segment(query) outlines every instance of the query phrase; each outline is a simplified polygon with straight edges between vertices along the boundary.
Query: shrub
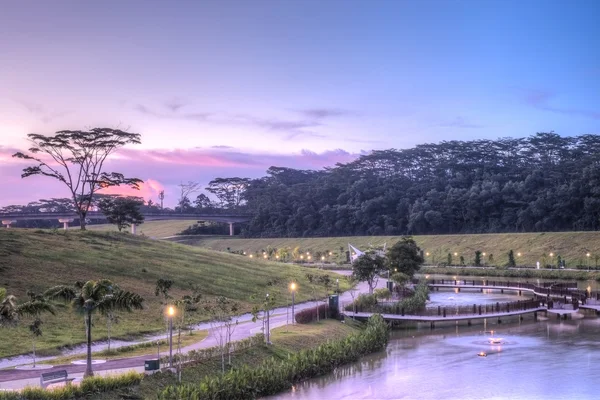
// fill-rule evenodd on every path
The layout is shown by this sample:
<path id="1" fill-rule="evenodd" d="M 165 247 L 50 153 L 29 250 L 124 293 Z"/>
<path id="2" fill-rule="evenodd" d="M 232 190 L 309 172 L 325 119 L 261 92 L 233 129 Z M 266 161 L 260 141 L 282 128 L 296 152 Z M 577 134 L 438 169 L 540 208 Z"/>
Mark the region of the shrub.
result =
<path id="1" fill-rule="evenodd" d="M 370 310 L 377 305 L 377 299 L 374 295 L 366 294 L 360 294 L 353 303 L 351 303 L 345 307 L 345 311 L 354 311 L 355 308 L 359 312 L 366 312 Z"/>
<path id="2" fill-rule="evenodd" d="M 375 315 L 370 318 L 364 331 L 349 336 L 341 340 L 328 342 L 321 345 L 314 349 L 305 350 L 290 355 L 287 359 L 280 361 L 275 358 L 271 358 L 265 361 L 258 367 L 252 368 L 245 365 L 238 369 L 234 369 L 224 375 L 215 378 L 207 377 L 195 384 L 175 386 L 169 386 L 159 394 L 158 399 L 163 400 L 178 400 L 182 399 L 207 400 L 221 400 L 252 399 L 272 395 L 290 388 L 296 383 L 310 378 L 328 373 L 343 364 L 356 361 L 362 356 L 385 348 L 388 340 L 388 326 L 380 315 Z"/>
<path id="3" fill-rule="evenodd" d="M 295 314 L 295 321 L 300 324 L 307 324 L 312 322 L 316 320 L 317 308 L 319 313 L 319 319 L 323 319 L 327 317 L 328 311 L 329 308 L 327 304 L 322 304 L 317 307 L 313 307 L 305 309 Z"/>
<path id="4" fill-rule="evenodd" d="M 102 376 L 96 376 L 87 378 L 82 381 L 80 386 L 70 385 L 52 390 L 48 390 L 38 387 L 28 387 L 19 392 L 0 392 L 0 400 L 63 400 L 92 396 L 96 394 L 139 384 L 143 378 L 143 374 L 132 371 L 121 375 L 104 377 Z"/>
<path id="5" fill-rule="evenodd" d="M 391 293 L 388 288 L 380 288 L 374 290 L 374 296 L 378 299 L 387 299 L 391 297 Z"/>

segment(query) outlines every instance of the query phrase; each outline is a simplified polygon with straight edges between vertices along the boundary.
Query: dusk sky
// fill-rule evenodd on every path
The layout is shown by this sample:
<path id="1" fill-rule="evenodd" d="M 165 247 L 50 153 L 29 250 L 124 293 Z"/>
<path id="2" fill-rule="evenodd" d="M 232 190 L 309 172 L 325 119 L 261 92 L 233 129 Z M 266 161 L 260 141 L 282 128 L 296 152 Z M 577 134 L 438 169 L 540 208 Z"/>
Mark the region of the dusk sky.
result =
<path id="1" fill-rule="evenodd" d="M 427 142 L 525 136 L 551 130 L 565 136 L 600 133 L 600 0 L 452 1 L 255 0 L 175 1 L 0 1 L 0 206 L 26 203 L 40 198 L 67 197 L 69 192 L 50 178 L 19 178 L 24 162 L 9 157 L 17 150 L 27 150 L 27 133 L 53 134 L 57 130 L 102 126 L 123 128 L 142 134 L 142 145 L 125 148 L 106 168 L 149 181 L 139 195 L 156 200 L 157 191 L 165 187 L 168 205 L 175 205 L 178 183 L 193 180 L 204 184 L 216 177 L 259 177 L 272 165 L 314 169 L 349 161 L 371 149 L 404 148 Z"/>

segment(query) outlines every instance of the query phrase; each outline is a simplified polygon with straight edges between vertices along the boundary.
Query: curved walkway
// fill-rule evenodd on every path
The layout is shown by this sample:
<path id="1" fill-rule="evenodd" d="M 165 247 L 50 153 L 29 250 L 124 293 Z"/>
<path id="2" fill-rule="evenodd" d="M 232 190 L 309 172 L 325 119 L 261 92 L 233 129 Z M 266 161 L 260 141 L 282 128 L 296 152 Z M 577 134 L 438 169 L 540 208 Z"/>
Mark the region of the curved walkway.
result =
<path id="1" fill-rule="evenodd" d="M 28 386 L 39 386 L 39 378 L 44 371 L 38 370 L 17 370 L 13 368 L 0 370 L 0 389 L 18 389 Z M 132 370 L 140 372 L 144 371 L 144 361 L 155 356 L 147 355 L 110 360 L 102 364 L 93 365 L 94 371 L 100 375 L 108 373 L 117 374 Z M 251 314 L 246 314 L 236 318 L 240 323 L 236 328 L 232 336 L 232 341 L 238 341 L 253 336 L 262 331 L 262 321 L 252 322 Z M 204 323 L 194 327 L 197 330 L 209 329 L 209 335 L 203 340 L 183 348 L 182 352 L 218 346 L 216 335 L 211 333 L 219 325 Z M 270 324 L 271 329 L 282 326 L 291 321 L 291 306 L 287 307 L 280 307 L 271 311 Z M 85 370 L 85 365 L 64 364 L 54 366 L 53 370 L 67 370 L 70 377 L 80 378 Z M 295 312 L 308 308 L 316 306 L 314 301 L 295 304 Z M 352 295 L 350 291 L 340 294 L 340 304 L 352 302 Z M 368 286 L 364 283 L 360 283 L 354 291 L 360 293 L 368 293 Z M 378 286 L 385 287 L 385 279 L 380 279 Z M 346 275 L 348 271 L 331 271 Z M 169 352 L 161 352 L 161 356 L 167 356 Z M 85 359 L 85 352 L 80 356 Z"/>

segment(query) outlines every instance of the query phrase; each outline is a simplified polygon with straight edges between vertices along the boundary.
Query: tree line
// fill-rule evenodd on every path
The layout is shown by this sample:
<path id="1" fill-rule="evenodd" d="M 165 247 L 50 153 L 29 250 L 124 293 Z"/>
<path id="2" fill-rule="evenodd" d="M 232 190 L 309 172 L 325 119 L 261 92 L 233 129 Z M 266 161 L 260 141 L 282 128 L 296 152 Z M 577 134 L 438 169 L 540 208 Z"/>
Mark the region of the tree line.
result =
<path id="1" fill-rule="evenodd" d="M 206 194 L 200 192 L 200 184 L 196 182 L 180 183 L 181 192 L 174 212 L 247 212 L 255 216 L 243 229 L 241 234 L 250 237 L 286 237 L 372 235 L 394 235 L 594 230 L 600 229 L 600 134 L 562 137 L 552 131 L 523 138 L 501 138 L 496 140 L 446 141 L 436 144 L 423 144 L 407 149 L 375 150 L 351 162 L 315 171 L 273 166 L 267 170 L 267 175 L 258 179 L 234 177 L 213 179 L 206 188 Z M 137 188 L 141 181 L 135 178 L 126 178 L 120 173 L 104 173 L 101 164 L 94 164 L 98 151 L 103 158 L 127 143 L 140 143 L 140 135 L 104 128 L 96 128 L 89 131 L 60 131 L 54 136 L 29 135 L 36 146 L 30 150 L 34 155 L 16 153 L 15 157 L 36 161 L 37 165 L 25 168 L 22 176 L 43 175 L 56 179 L 72 190 L 72 198 L 59 204 L 66 207 L 68 202 L 83 220 L 103 187 L 122 185 Z M 63 171 L 54 169 L 34 154 L 45 153 L 62 161 Z M 150 198 L 147 207 L 163 211 L 164 191 L 156 203 Z M 70 178 L 72 170 L 79 171 L 80 180 Z"/>
<path id="2" fill-rule="evenodd" d="M 600 226 L 600 135 L 564 137 L 550 131 L 525 138 L 503 138 L 496 140 L 446 141 L 436 144 L 424 144 L 407 149 L 374 151 L 352 162 L 317 171 L 271 167 L 265 177 L 250 181 L 243 195 L 243 207 L 255 215 L 242 234 L 252 237 L 277 237 L 431 234 L 597 230 Z"/>

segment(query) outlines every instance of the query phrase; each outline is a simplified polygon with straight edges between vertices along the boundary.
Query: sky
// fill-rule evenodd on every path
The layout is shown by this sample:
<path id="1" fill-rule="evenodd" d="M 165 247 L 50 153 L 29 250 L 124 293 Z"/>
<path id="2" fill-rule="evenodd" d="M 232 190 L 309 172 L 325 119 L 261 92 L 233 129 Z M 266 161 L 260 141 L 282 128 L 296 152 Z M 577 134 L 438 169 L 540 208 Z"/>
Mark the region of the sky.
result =
<path id="1" fill-rule="evenodd" d="M 15 151 L 28 149 L 27 133 L 54 134 L 57 130 L 116 126 L 142 135 L 142 144 L 125 148 L 106 167 L 147 181 L 139 195 L 156 200 L 158 190 L 165 189 L 167 205 L 176 203 L 178 183 L 195 181 L 205 184 L 216 177 L 261 177 L 270 166 L 316 169 L 349 161 L 374 149 L 404 148 L 447 140 L 529 136 L 538 132 L 554 131 L 564 136 L 600 133 L 600 2 L 595 0 L 494 1 L 424 0 L 303 0 L 90 1 L 0 0 L 0 180 L 0 205 L 21 204 L 41 198 L 68 197 L 68 191 L 47 177 L 20 178 L 20 171 L 28 164 L 10 157 Z"/>

